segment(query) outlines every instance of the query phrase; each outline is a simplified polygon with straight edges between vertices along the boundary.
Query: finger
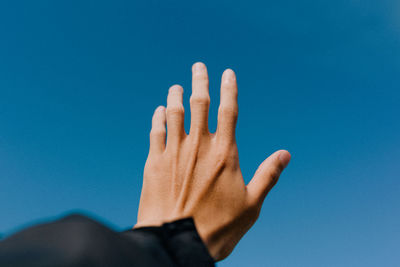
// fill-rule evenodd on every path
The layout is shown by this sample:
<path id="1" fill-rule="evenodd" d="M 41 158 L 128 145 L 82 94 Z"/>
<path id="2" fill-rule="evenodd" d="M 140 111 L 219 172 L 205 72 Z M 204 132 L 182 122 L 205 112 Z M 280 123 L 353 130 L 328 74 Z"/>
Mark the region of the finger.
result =
<path id="1" fill-rule="evenodd" d="M 285 150 L 279 150 L 267 158 L 258 168 L 254 176 L 248 185 L 247 188 L 251 202 L 261 204 L 264 199 L 268 193 L 277 182 L 282 171 L 288 164 L 290 160 L 291 156 L 289 152 Z"/>
<path id="2" fill-rule="evenodd" d="M 179 85 L 175 85 L 170 87 L 167 99 L 166 117 L 167 119 L 167 147 L 175 144 L 179 143 L 183 136 L 184 132 L 184 109 L 182 101 L 183 93 L 183 88 Z"/>
<path id="3" fill-rule="evenodd" d="M 152 118 L 152 127 L 150 133 L 150 152 L 154 152 L 159 153 L 163 152 L 165 148 L 166 130 L 165 124 L 166 122 L 165 106 L 159 106 L 155 111 Z"/>
<path id="4" fill-rule="evenodd" d="M 235 130 L 238 114 L 238 105 L 237 101 L 238 91 L 235 73 L 230 69 L 226 69 L 223 74 L 221 81 L 221 87 L 220 104 L 218 112 L 217 138 L 222 141 L 231 143 L 235 138 Z"/>
<path id="5" fill-rule="evenodd" d="M 209 81 L 206 67 L 202 62 L 198 62 L 193 65 L 192 70 L 192 94 L 190 98 L 191 118 L 191 122 L 190 133 L 204 133 L 208 132 L 208 114 L 210 101 L 209 90 Z"/>

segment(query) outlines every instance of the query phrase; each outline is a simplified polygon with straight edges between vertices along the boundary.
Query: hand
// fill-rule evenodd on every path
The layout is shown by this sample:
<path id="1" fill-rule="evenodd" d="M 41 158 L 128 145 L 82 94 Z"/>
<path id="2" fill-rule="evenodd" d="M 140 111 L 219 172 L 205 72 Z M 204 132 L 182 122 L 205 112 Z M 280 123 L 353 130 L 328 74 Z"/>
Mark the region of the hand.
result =
<path id="1" fill-rule="evenodd" d="M 167 107 L 160 106 L 155 110 L 152 120 L 152 128 L 150 134 L 150 148 L 144 171 L 144 177 L 136 227 L 159 225 L 166 222 L 186 217 L 193 217 L 200 236 L 206 245 L 211 255 L 216 261 L 227 257 L 241 238 L 255 222 L 258 218 L 263 201 L 267 194 L 277 181 L 281 172 L 289 162 L 291 157 L 288 151 L 282 150 L 275 152 L 260 165 L 250 183 L 245 185 L 239 165 L 238 152 L 235 137 L 235 127 L 238 115 L 236 74 L 230 69 L 225 70 L 222 76 L 220 105 L 218 112 L 218 125 L 215 133 L 210 133 L 208 129 L 208 114 L 210 99 L 208 90 L 209 82 L 206 66 L 202 63 L 195 63 L 192 68 L 192 94 L 190 98 L 191 117 L 190 134 L 186 134 L 184 128 L 184 108 L 182 102 L 183 87 L 176 85 L 172 86 L 169 90 L 167 101 Z M 166 141 L 166 132 L 168 137 Z"/>

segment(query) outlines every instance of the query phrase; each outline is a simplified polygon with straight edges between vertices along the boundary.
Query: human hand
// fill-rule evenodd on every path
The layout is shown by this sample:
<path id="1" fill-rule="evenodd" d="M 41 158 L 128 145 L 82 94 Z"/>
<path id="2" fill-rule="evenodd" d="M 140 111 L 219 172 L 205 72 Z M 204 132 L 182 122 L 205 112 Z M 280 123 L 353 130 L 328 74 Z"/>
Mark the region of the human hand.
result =
<path id="1" fill-rule="evenodd" d="M 241 238 L 257 220 L 263 202 L 267 194 L 276 183 L 282 171 L 290 161 L 290 153 L 284 150 L 277 151 L 270 156 L 259 166 L 250 183 L 246 187 L 239 165 L 238 152 L 235 137 L 235 129 L 238 113 L 236 76 L 231 69 L 225 70 L 222 76 L 220 104 L 218 112 L 218 125 L 215 133 L 210 133 L 208 127 L 208 114 L 210 99 L 208 88 L 209 83 L 206 66 L 202 63 L 195 63 L 192 68 L 192 94 L 190 98 L 191 120 L 190 133 L 186 134 L 184 127 L 184 108 L 182 102 L 183 88 L 176 84 L 169 89 L 166 108 L 159 106 L 154 113 L 152 120 L 152 128 L 150 134 L 150 148 L 144 171 L 144 177 L 136 227 L 160 225 L 163 223 L 186 217 L 193 217 L 200 236 L 206 245 L 212 257 L 217 261 L 227 257 Z"/>

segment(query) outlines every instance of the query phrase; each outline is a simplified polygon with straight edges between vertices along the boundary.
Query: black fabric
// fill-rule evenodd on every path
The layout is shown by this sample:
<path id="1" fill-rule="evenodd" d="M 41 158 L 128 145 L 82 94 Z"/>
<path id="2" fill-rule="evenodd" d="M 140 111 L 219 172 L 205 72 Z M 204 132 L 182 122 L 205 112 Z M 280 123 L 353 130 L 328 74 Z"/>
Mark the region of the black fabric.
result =
<path id="1" fill-rule="evenodd" d="M 168 223 L 158 227 L 143 227 L 121 232 L 114 231 L 96 221 L 82 215 L 74 214 L 53 222 L 30 227 L 11 236 L 0 242 L 0 267 L 9 267 L 31 266 L 36 267 L 58 266 L 62 267 L 105 266 L 125 267 L 146 266 L 165 266 L 169 267 L 182 266 L 214 266 L 214 262 L 208 251 L 197 232 L 192 218 L 187 218 Z"/>

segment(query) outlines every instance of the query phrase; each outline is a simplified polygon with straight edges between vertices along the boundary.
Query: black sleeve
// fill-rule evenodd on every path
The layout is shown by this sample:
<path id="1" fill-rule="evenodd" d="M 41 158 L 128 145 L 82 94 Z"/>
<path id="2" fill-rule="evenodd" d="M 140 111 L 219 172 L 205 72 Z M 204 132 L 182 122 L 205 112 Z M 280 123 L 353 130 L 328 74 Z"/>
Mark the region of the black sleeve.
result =
<path id="1" fill-rule="evenodd" d="M 116 232 L 93 220 L 81 215 L 71 215 L 57 221 L 31 227 L 15 234 L 0 242 L 0 267 L 7 267 L 32 266 L 37 267 L 58 266 L 62 267 L 73 266 L 79 267 L 94 266 L 132 267 L 139 266 L 214 266 L 214 262 L 208 251 L 197 232 L 192 218 L 181 219 L 158 227 L 144 227 L 122 232 Z"/>

